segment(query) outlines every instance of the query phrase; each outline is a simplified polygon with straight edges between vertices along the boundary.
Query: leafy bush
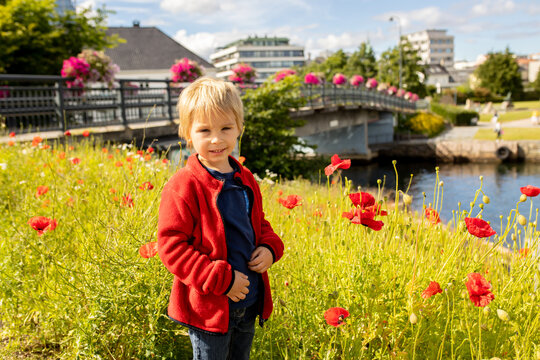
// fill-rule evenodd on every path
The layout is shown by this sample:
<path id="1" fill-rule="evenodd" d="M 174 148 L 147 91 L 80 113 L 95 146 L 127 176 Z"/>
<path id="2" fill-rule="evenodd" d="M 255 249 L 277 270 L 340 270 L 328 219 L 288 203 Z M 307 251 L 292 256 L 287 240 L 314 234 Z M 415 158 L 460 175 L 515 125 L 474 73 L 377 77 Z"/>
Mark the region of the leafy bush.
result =
<path id="1" fill-rule="evenodd" d="M 425 112 L 421 112 L 409 120 L 411 130 L 416 133 L 424 134 L 430 137 L 436 136 L 444 130 L 445 126 L 444 119 L 440 116 L 433 114 Z"/>
<path id="2" fill-rule="evenodd" d="M 475 118 L 479 119 L 479 115 L 476 111 L 462 109 L 456 106 L 448 105 L 444 105 L 433 102 L 431 104 L 431 111 L 443 117 L 447 121 L 454 125 L 461 126 L 468 126 L 472 124 L 471 119 Z"/>

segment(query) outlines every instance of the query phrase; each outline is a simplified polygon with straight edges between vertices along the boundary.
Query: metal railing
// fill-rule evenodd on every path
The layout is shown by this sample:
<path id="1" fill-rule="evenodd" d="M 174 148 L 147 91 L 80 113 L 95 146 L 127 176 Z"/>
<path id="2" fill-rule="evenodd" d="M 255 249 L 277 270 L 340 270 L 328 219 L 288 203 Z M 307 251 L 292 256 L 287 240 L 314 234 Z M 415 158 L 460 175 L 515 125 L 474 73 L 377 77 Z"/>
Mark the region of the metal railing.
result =
<path id="1" fill-rule="evenodd" d="M 0 75 L 0 121 L 6 125 L 7 130 L 19 133 L 58 130 L 64 131 L 70 129 L 114 125 L 126 125 L 133 123 L 148 121 L 173 120 L 178 117 L 176 106 L 181 87 L 169 80 L 120 79 L 114 88 L 103 87 L 69 88 L 65 83 L 73 79 L 54 76 L 20 75 Z M 301 96 L 306 98 L 306 107 L 317 108 L 339 106 L 358 106 L 391 111 L 414 111 L 416 107 L 414 103 L 401 98 L 362 88 L 340 87 L 329 85 L 316 86 L 304 85 L 301 90 Z"/>

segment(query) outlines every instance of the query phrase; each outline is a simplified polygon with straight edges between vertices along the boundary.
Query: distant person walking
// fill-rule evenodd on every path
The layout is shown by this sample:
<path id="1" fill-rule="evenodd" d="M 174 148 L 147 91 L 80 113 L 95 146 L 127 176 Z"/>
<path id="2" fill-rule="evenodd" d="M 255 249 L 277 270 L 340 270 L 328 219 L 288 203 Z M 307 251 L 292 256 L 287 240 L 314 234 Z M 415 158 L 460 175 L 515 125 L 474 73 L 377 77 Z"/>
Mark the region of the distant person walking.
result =
<path id="1" fill-rule="evenodd" d="M 495 126 L 494 130 L 496 133 L 497 137 L 496 139 L 497 141 L 500 140 L 502 132 L 501 124 L 498 120 L 495 122 Z"/>
<path id="2" fill-rule="evenodd" d="M 498 122 L 498 114 L 496 110 L 495 112 L 492 118 L 491 117 L 491 121 L 494 125 L 495 124 Z"/>
<path id="3" fill-rule="evenodd" d="M 534 125 L 538 125 L 539 123 L 539 111 L 535 110 L 536 111 L 533 111 L 531 118 L 531 123 Z"/>

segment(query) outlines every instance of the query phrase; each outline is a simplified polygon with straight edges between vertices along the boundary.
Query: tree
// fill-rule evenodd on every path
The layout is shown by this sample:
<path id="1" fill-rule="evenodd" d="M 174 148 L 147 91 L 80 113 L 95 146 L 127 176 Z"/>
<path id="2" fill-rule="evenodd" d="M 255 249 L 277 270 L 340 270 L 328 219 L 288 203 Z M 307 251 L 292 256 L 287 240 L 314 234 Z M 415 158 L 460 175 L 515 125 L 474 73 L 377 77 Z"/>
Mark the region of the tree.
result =
<path id="1" fill-rule="evenodd" d="M 489 53 L 485 62 L 483 63 L 476 69 L 475 74 L 479 82 L 480 87 L 483 87 L 498 95 L 505 95 L 510 92 L 514 95 L 522 94 L 523 88 L 519 67 L 513 55 L 508 48 L 504 51 L 506 52 Z"/>
<path id="2" fill-rule="evenodd" d="M 103 8 L 97 10 L 95 15 L 91 15 L 91 9 L 86 9 L 79 13 L 68 11 L 60 16 L 55 9 L 55 4 L 53 0 L 6 0 L 0 6 L 0 72 L 19 74 L 32 74 L 55 75 L 60 73 L 63 60 L 80 53 L 83 48 L 91 48 L 99 50 L 116 45 L 121 40 L 116 36 L 107 36 L 105 32 L 105 21 L 109 12 Z"/>
<path id="3" fill-rule="evenodd" d="M 421 97 L 425 96 L 427 91 L 424 82 L 426 75 L 425 66 L 420 63 L 421 58 L 408 41 L 402 40 L 402 87 L 406 90 L 417 94 Z M 399 47 L 397 46 L 382 53 L 378 63 L 379 69 L 379 74 L 378 78 L 380 82 L 391 84 L 389 85 L 399 86 Z"/>
<path id="4" fill-rule="evenodd" d="M 299 107 L 305 104 L 305 99 L 301 97 L 300 90 L 301 82 L 298 76 L 290 75 L 278 82 L 268 80 L 259 89 L 248 89 L 243 97 L 244 107 L 245 128 L 240 143 L 240 155 L 246 157 L 246 164 L 250 170 L 263 176 L 267 169 L 287 178 L 291 178 L 303 172 L 302 166 L 297 160 L 303 152 L 300 148 L 306 146 L 294 134 L 294 128 L 304 125 L 303 120 L 290 118 L 290 109 Z"/>
<path id="5" fill-rule="evenodd" d="M 347 65 L 348 57 L 344 51 L 340 49 L 331 55 L 327 58 L 321 63 L 313 62 L 304 67 L 298 69 L 299 74 L 302 76 L 310 72 L 319 73 L 323 76 L 326 82 L 331 83 L 333 76 L 337 73 L 342 73 Z"/>
<path id="6" fill-rule="evenodd" d="M 347 63 L 345 67 L 344 74 L 350 78 L 351 76 L 356 75 L 360 75 L 367 79 L 368 78 L 377 77 L 377 63 L 373 49 L 369 43 L 363 42 L 355 52 L 348 58 Z"/>

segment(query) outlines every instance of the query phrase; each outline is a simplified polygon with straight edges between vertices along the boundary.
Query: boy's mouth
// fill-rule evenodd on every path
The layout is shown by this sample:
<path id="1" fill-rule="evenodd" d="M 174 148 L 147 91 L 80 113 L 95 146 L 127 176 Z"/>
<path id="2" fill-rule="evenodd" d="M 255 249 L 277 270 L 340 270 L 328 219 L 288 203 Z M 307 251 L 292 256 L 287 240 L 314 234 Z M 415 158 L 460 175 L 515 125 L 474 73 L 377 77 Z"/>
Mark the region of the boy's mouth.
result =
<path id="1" fill-rule="evenodd" d="M 211 153 L 218 154 L 223 152 L 227 149 L 225 148 L 221 148 L 223 149 L 210 150 Z"/>

